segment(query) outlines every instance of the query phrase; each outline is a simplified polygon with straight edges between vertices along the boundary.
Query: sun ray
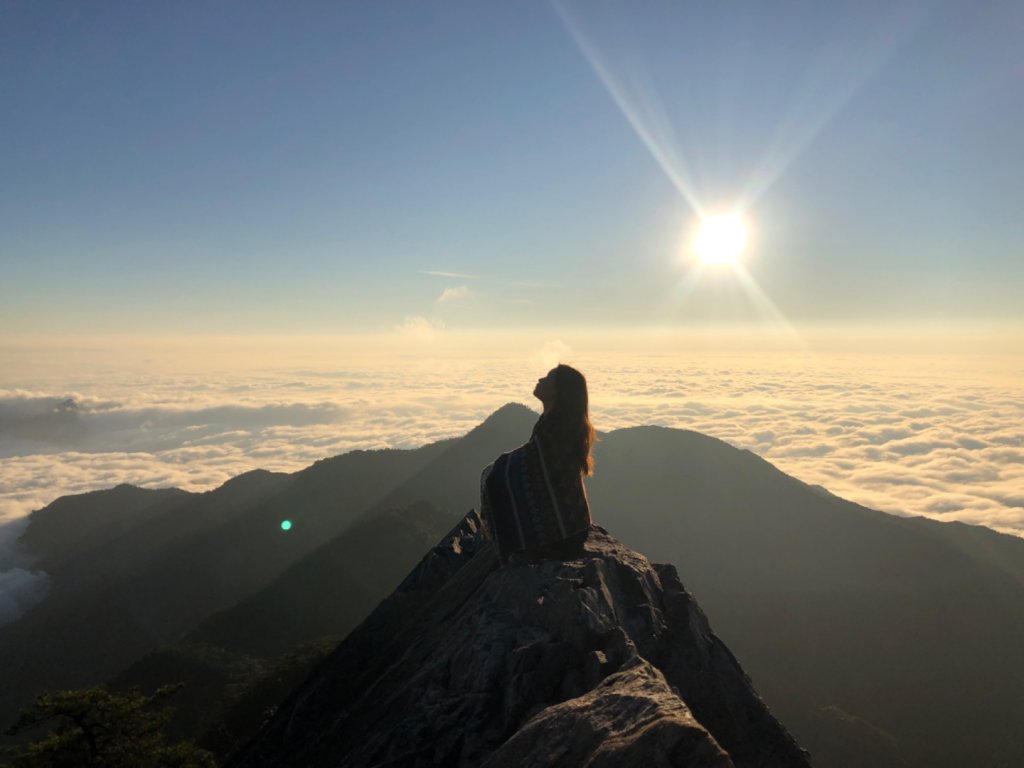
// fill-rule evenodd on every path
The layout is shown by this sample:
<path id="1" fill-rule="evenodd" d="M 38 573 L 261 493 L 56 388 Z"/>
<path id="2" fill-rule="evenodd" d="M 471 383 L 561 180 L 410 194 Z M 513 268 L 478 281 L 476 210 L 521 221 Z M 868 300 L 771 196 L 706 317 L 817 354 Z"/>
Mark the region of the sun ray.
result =
<path id="1" fill-rule="evenodd" d="M 790 165 L 885 66 L 921 25 L 929 9 L 921 3 L 897 2 L 873 19 L 871 28 L 853 32 L 845 30 L 837 36 L 822 40 L 804 70 L 804 79 L 793 87 L 791 101 L 782 107 L 758 160 L 754 161 L 738 194 L 738 202 L 743 209 L 751 207 L 781 178 Z M 553 5 L 574 42 L 636 134 L 693 211 L 705 215 L 705 205 L 698 193 L 695 175 L 685 157 L 696 148 L 683 149 L 678 143 L 657 89 L 643 70 L 637 57 L 612 63 L 612 57 L 601 50 L 567 0 L 556 0 Z"/>
<path id="2" fill-rule="evenodd" d="M 732 206 L 741 216 L 753 208 L 815 139 L 883 69 L 924 20 L 929 10 L 919 2 L 896 2 L 859 27 L 838 26 L 836 34 L 822 41 L 803 66 L 803 79 L 794 85 L 787 104 L 780 104 L 774 121 L 769 120 L 759 145 L 748 162 L 748 172 L 736 178 Z M 570 9 L 571 0 L 554 0 L 553 5 L 573 41 L 644 146 L 693 212 L 701 219 L 709 219 L 708 202 L 697 182 L 708 181 L 695 173 L 693 161 L 714 148 L 680 144 L 660 93 L 642 62 L 642 43 L 612 51 L 607 44 L 599 46 L 597 37 L 583 21 L 583 12 L 592 13 L 592 4 Z M 676 290 L 675 301 L 683 304 L 708 280 L 732 279 L 741 289 L 748 303 L 771 329 L 804 348 L 798 333 L 738 259 L 746 244 L 746 231 L 735 225 L 722 225 L 718 232 L 709 231 L 707 241 L 694 244 L 700 264 L 692 264 Z M 610 25 L 620 37 L 629 30 L 619 17 Z"/>
<path id="3" fill-rule="evenodd" d="M 752 206 L 781 178 L 789 166 L 882 70 L 923 21 L 925 6 L 917 4 L 893 3 L 865 36 L 846 35 L 843 39 L 821 40 L 812 64 L 804 69 L 804 79 L 796 88 L 784 115 L 780 117 L 759 162 L 751 171 L 743 188 L 740 201 L 744 207 Z"/>
<path id="4" fill-rule="evenodd" d="M 571 14 L 562 2 L 556 2 L 554 6 L 575 43 L 621 112 L 661 169 L 693 210 L 703 216 L 704 211 L 691 180 L 693 175 L 684 158 L 676 150 L 670 123 L 654 88 L 640 85 L 641 75 L 634 72 L 633 89 L 626 87 L 623 78 L 614 73 L 594 43 L 583 31 L 582 26 Z"/>
<path id="5" fill-rule="evenodd" d="M 807 347 L 806 343 L 798 332 L 742 265 L 737 265 L 733 268 L 735 276 L 754 306 L 768 319 L 774 331 L 791 343 L 806 351 Z"/>

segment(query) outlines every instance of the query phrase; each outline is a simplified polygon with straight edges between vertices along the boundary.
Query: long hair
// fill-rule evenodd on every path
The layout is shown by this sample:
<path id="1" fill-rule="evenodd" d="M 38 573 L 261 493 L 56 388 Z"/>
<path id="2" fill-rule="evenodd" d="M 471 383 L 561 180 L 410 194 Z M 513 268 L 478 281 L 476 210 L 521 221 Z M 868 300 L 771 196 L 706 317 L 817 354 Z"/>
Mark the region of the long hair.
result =
<path id="1" fill-rule="evenodd" d="M 589 418 L 587 385 L 584 375 L 568 365 L 560 364 L 555 367 L 555 400 L 549 411 L 540 418 L 534 428 L 534 433 L 543 428 L 560 449 L 571 467 L 576 465 L 583 475 L 590 476 L 593 472 L 593 459 L 591 451 L 597 436 Z"/>

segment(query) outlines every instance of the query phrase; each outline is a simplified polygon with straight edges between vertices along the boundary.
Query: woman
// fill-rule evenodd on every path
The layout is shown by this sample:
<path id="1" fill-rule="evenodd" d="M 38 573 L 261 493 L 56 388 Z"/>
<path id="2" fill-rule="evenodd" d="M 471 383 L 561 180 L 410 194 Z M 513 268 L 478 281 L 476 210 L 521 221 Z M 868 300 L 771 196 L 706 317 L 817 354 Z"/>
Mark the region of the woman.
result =
<path id="1" fill-rule="evenodd" d="M 543 412 L 526 444 L 500 456 L 484 470 L 481 483 L 481 502 L 482 516 L 502 562 L 539 560 L 548 557 L 569 557 L 592 523 L 583 478 L 592 474 L 593 463 L 591 452 L 596 435 L 589 419 L 586 380 L 580 372 L 561 363 L 538 381 L 533 393 L 543 404 Z"/>

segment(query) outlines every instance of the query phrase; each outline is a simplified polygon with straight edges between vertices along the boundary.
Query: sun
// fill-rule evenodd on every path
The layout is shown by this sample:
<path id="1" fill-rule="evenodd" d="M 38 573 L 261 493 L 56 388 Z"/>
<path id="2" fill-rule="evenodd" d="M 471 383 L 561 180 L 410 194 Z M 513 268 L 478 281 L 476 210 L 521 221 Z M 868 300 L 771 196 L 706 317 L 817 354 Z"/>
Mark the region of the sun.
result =
<path id="1" fill-rule="evenodd" d="M 737 265 L 749 241 L 749 228 L 743 217 L 733 214 L 723 214 L 703 218 L 692 242 L 692 249 L 702 264 Z"/>

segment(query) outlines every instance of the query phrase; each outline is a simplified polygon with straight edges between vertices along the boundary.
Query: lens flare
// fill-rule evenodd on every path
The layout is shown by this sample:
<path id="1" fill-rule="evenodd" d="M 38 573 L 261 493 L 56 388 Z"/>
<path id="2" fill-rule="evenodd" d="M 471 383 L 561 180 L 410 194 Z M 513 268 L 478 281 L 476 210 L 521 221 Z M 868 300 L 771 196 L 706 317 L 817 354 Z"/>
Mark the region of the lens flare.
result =
<path id="1" fill-rule="evenodd" d="M 292 527 L 292 522 L 288 519 L 281 521 L 280 526 L 283 531 L 289 531 Z"/>

